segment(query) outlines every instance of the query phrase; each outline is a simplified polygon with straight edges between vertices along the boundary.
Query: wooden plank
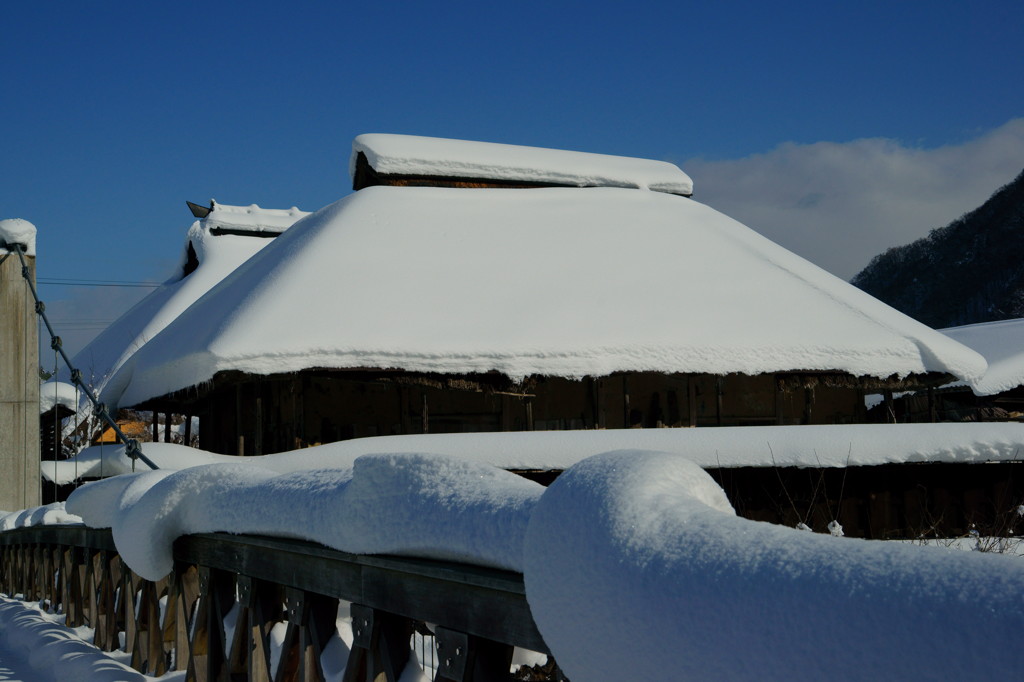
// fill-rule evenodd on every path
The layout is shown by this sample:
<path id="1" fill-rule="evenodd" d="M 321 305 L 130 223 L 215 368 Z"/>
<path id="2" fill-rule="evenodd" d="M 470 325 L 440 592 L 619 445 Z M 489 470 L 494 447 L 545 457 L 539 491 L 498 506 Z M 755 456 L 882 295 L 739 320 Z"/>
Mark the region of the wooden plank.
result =
<path id="1" fill-rule="evenodd" d="M 418 620 L 439 623 L 466 633 L 547 653 L 547 648 L 532 619 L 525 597 L 521 574 L 445 562 L 347 554 L 302 541 L 222 534 L 201 534 L 180 538 L 175 544 L 175 558 L 179 561 L 211 566 L 283 585 L 363 604 Z"/>

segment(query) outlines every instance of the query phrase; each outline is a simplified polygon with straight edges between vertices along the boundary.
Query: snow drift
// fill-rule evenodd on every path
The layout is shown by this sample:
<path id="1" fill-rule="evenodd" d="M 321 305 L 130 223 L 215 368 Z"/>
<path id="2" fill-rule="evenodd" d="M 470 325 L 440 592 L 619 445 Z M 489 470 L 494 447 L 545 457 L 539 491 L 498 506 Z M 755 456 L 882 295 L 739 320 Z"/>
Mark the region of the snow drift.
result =
<path id="1" fill-rule="evenodd" d="M 1024 565 L 1013 558 L 818 535 L 734 517 L 719 486 L 694 463 L 663 453 L 624 451 L 589 458 L 567 471 L 544 493 L 532 515 L 526 539 L 524 575 L 529 602 L 540 631 L 569 679 L 588 681 L 665 678 L 742 680 L 1013 679 L 1020 671 L 1015 639 L 1024 625 Z"/>
<path id="2" fill-rule="evenodd" d="M 542 635 L 571 680 L 662 678 L 666 674 L 703 679 L 1012 679 L 1018 668 L 1015 641 L 1024 625 L 1024 564 L 1010 557 L 820 535 L 737 518 L 720 487 L 695 463 L 674 453 L 631 450 L 598 454 L 576 462 L 548 489 L 487 464 L 425 453 L 366 454 L 355 459 L 354 466 L 278 472 L 249 461 L 118 476 L 80 487 L 66 506 L 93 527 L 111 527 L 121 556 L 139 575 L 156 580 L 170 571 L 172 541 L 182 534 L 213 531 L 305 538 L 348 552 L 420 556 L 523 571 L 529 604 Z"/>

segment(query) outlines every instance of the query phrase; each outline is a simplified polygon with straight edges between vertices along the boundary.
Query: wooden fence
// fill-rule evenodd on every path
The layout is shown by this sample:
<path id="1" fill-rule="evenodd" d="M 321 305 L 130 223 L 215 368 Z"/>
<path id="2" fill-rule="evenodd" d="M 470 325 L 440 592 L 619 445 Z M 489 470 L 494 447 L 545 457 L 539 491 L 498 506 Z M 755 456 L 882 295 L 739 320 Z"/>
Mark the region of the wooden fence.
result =
<path id="1" fill-rule="evenodd" d="M 94 629 L 94 644 L 106 651 L 121 649 L 130 654 L 133 669 L 154 676 L 173 670 L 186 670 L 186 679 L 205 682 L 247 680 L 268 682 L 326 680 L 320 659 L 341 615 L 350 614 L 353 639 L 343 681 L 397 681 L 415 649 L 427 672 L 437 670 L 434 679 L 446 682 L 508 680 L 514 646 L 550 655 L 530 615 L 520 573 L 420 559 L 353 555 L 298 540 L 222 534 L 200 534 L 179 538 L 174 545 L 175 568 L 167 578 L 154 582 L 140 578 L 125 565 L 116 551 L 110 531 L 74 526 L 42 526 L 0 532 L 0 591 L 45 603 L 50 610 L 64 614 L 67 626 L 88 626 Z M 519 679 L 564 679 L 551 659 L 545 668 L 521 672 Z M 271 629 L 280 622 L 288 625 L 277 661 L 271 661 Z"/>

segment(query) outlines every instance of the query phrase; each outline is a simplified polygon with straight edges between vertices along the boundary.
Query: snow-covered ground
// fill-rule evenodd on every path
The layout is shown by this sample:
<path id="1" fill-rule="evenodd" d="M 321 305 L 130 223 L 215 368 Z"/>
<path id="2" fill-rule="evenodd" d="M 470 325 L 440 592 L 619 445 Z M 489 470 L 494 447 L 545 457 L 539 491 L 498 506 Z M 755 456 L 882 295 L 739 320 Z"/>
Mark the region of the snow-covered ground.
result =
<path id="1" fill-rule="evenodd" d="M 171 569 L 171 542 L 180 534 L 217 531 L 305 538 L 348 552 L 423 556 L 523 571 L 528 601 L 540 631 L 567 675 L 574 680 L 664 678 L 667 670 L 680 679 L 1014 679 L 1021 673 L 1015 643 L 1024 626 L 1024 565 L 1018 557 L 815 534 L 735 517 L 722 489 L 697 464 L 675 453 L 620 449 L 578 460 L 547 489 L 489 464 L 448 456 L 412 452 L 364 455 L 335 468 L 274 471 L 255 458 L 181 469 L 121 475 L 83 486 L 68 500 L 67 509 L 92 527 L 110 527 L 123 558 L 136 572 L 153 580 Z M 27 512 L 18 518 L 45 517 Z"/>
<path id="2" fill-rule="evenodd" d="M 67 682 L 72 679 L 93 682 L 140 682 L 157 679 L 163 682 L 179 682 L 185 678 L 185 671 L 172 673 L 156 678 L 145 676 L 131 669 L 128 664 L 130 656 L 122 652 L 103 653 L 91 644 L 92 630 L 86 627 L 68 628 L 62 624 L 63 615 L 47 613 L 37 605 L 0 595 L 0 680 L 7 682 Z"/>

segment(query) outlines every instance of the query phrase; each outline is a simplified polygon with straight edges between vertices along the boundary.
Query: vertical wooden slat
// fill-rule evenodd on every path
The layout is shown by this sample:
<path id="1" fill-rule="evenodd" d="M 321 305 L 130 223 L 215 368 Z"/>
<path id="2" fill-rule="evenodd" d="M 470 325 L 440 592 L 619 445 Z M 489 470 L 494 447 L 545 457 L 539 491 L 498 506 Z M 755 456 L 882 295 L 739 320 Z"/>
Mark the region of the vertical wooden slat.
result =
<path id="1" fill-rule="evenodd" d="M 696 381 L 696 377 L 690 374 L 687 378 L 687 391 L 688 413 L 688 426 L 692 428 L 697 426 Z"/>
<path id="2" fill-rule="evenodd" d="M 187 670 L 190 658 L 191 644 L 189 637 L 195 621 L 196 603 L 199 597 L 199 584 L 198 567 L 178 564 L 174 573 L 174 578 L 177 584 L 177 597 L 174 605 L 175 611 L 174 631 L 175 641 L 175 657 L 174 666 L 175 670 Z"/>
<path id="3" fill-rule="evenodd" d="M 103 651 L 112 651 L 118 646 L 117 613 L 115 601 L 115 584 L 112 572 L 112 554 L 106 550 L 101 550 L 93 556 L 93 572 L 96 577 L 96 588 L 97 592 L 93 643 Z"/>
<path id="4" fill-rule="evenodd" d="M 227 669 L 227 650 L 223 625 L 224 618 L 234 600 L 234 575 L 222 571 L 206 567 L 199 567 L 199 605 L 190 645 L 190 658 L 185 680 L 196 680 L 200 682 L 220 680 Z"/>

